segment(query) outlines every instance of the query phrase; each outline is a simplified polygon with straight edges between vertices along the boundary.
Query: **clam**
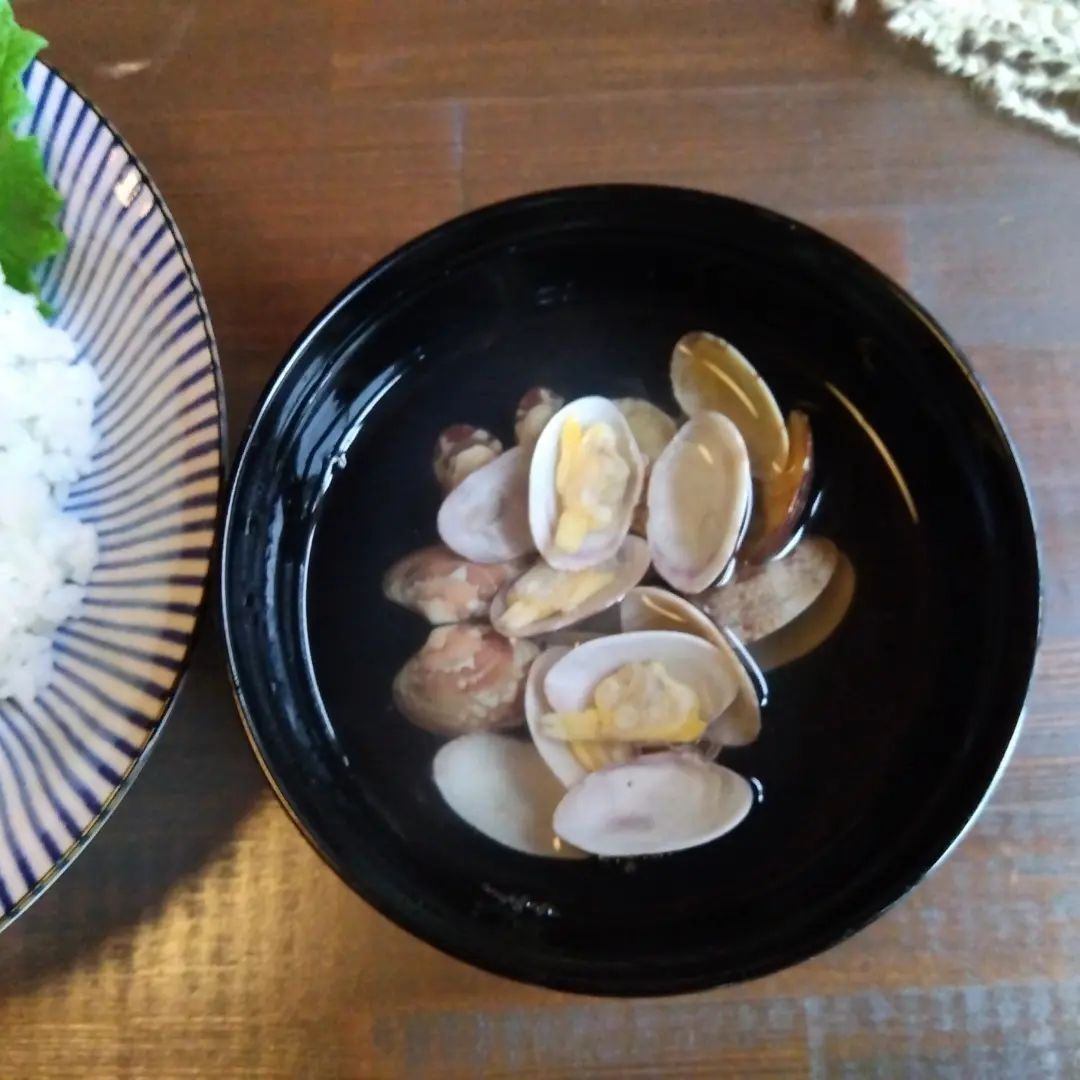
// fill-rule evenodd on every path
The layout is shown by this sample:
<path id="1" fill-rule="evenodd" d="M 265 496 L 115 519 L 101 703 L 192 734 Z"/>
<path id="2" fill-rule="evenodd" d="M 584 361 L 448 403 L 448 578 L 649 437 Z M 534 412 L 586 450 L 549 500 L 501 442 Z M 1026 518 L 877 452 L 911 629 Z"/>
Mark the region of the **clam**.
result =
<path id="1" fill-rule="evenodd" d="M 527 640 L 507 640 L 488 626 L 477 624 L 457 624 L 433 629 L 421 650 L 408 660 L 393 681 L 393 697 L 399 711 L 412 722 L 437 734 L 456 735 L 474 731 L 517 727 L 522 721 L 522 698 L 527 669 L 540 650 Z"/>
<path id="2" fill-rule="evenodd" d="M 529 446 L 533 445 L 548 422 L 565 404 L 565 399 L 550 389 L 543 387 L 535 387 L 526 392 L 521 399 L 516 409 L 514 429 L 516 439 L 519 444 Z"/>
<path id="3" fill-rule="evenodd" d="M 623 632 L 650 630 L 685 632 L 697 636 L 715 646 L 736 678 L 737 690 L 735 698 L 721 714 L 709 723 L 705 735 L 707 741 L 719 746 L 745 746 L 757 739 L 761 726 L 761 708 L 758 689 L 747 668 L 757 668 L 738 641 L 723 631 L 701 611 L 683 597 L 657 587 L 639 586 L 629 592 L 620 604 L 620 619 Z"/>
<path id="4" fill-rule="evenodd" d="M 532 745 L 510 737 L 483 732 L 459 736 L 439 749 L 433 761 L 433 776 L 436 787 L 449 807 L 462 819 L 485 836 L 515 850 L 528 854 L 560 858 L 581 858 L 582 853 L 564 842 L 555 834 L 552 823 L 554 811 L 565 792 Z"/>
<path id="5" fill-rule="evenodd" d="M 642 494 L 635 507 L 630 530 L 643 537 L 647 531 L 647 488 L 652 465 L 665 447 L 675 436 L 678 426 L 675 420 L 665 412 L 645 399 L 635 398 L 619 398 L 614 402 L 627 420 L 640 452 L 645 461 L 645 480 Z"/>
<path id="6" fill-rule="evenodd" d="M 546 425 L 534 448 L 529 478 L 529 523 L 534 543 L 546 561 L 556 569 L 575 570 L 593 566 L 615 556 L 626 537 L 643 484 L 644 464 L 626 419 L 609 399 L 594 396 L 577 399 L 560 410 Z"/>
<path id="7" fill-rule="evenodd" d="M 743 642 L 749 645 L 773 633 L 790 622 L 811 606 L 825 590 L 837 567 L 838 551 L 833 541 L 820 537 L 804 538 L 785 558 L 755 566 L 742 566 L 729 583 L 711 590 L 697 599 L 705 611 L 718 624 L 729 629 Z"/>
<path id="8" fill-rule="evenodd" d="M 529 454 L 520 447 L 513 447 L 467 476 L 443 501 L 438 511 L 437 526 L 440 537 L 451 550 L 471 561 L 481 563 L 498 563 L 518 558 L 534 550 L 529 524 Z"/>
<path id="9" fill-rule="evenodd" d="M 590 772 L 614 764 L 625 763 L 638 755 L 637 747 L 624 743 L 606 743 L 598 741 L 569 742 L 553 738 L 541 732 L 541 719 L 552 710 L 543 690 L 543 682 L 550 668 L 570 650 L 565 647 L 553 647 L 542 653 L 530 667 L 525 689 L 525 715 L 530 734 L 540 756 L 563 785 L 568 788 Z"/>
<path id="10" fill-rule="evenodd" d="M 491 621 L 496 629 L 507 636 L 526 637 L 552 632 L 578 623 L 614 605 L 645 576 L 649 568 L 648 545 L 638 537 L 628 536 L 614 556 L 588 568 L 577 570 L 556 570 L 541 559 L 521 575 L 503 587 L 491 605 Z"/>
<path id="11" fill-rule="evenodd" d="M 708 843 L 730 831 L 745 818 L 754 800 L 751 785 L 733 770 L 706 761 L 692 753 L 669 752 L 650 755 L 588 775 L 567 791 L 554 813 L 554 829 L 560 837 L 584 851 L 603 856 L 635 856 L 678 851 Z"/>
<path id="12" fill-rule="evenodd" d="M 813 439 L 809 419 L 805 413 L 795 410 L 788 417 L 789 461 L 778 475 L 759 484 L 747 537 L 740 549 L 740 558 L 752 563 L 763 562 L 781 552 L 790 541 L 802 515 L 810 492 L 813 470 Z"/>
<path id="13" fill-rule="evenodd" d="M 734 701 L 740 684 L 736 673 L 718 648 L 691 634 L 666 631 L 641 631 L 613 635 L 586 642 L 558 659 L 543 678 L 543 692 L 553 711 L 540 719 L 538 727 L 544 734 L 567 741 L 594 740 L 650 744 L 693 741 Z"/>
<path id="14" fill-rule="evenodd" d="M 524 572 L 528 563 L 523 559 L 484 564 L 471 562 L 441 545 L 433 545 L 411 553 L 398 561 L 384 574 L 383 591 L 388 599 L 425 617 L 434 625 L 466 621 L 487 616 L 493 599 L 501 589 Z"/>
<path id="15" fill-rule="evenodd" d="M 747 448 L 737 428 L 727 417 L 715 412 L 702 412 L 685 424 L 654 464 L 648 492 L 649 514 L 647 536 L 655 570 L 678 591 L 691 594 L 703 591 L 719 577 L 731 559 L 744 532 L 750 511 L 751 485 Z"/>
<path id="16" fill-rule="evenodd" d="M 584 777 L 588 771 L 576 758 L 568 742 L 555 739 L 543 734 L 539 729 L 540 719 L 551 710 L 543 689 L 543 681 L 552 666 L 570 651 L 569 647 L 556 646 L 547 649 L 534 660 L 529 670 L 525 686 L 524 705 L 526 723 L 537 751 L 544 762 L 563 786 L 568 787 Z"/>
<path id="17" fill-rule="evenodd" d="M 745 440 L 754 477 L 766 481 L 782 472 L 789 459 L 788 433 L 782 415 L 769 387 L 748 360 L 730 343 L 712 334 L 700 331 L 684 335 L 676 344 L 672 356 L 671 375 L 674 394 L 680 406 L 688 416 L 693 417 L 705 411 L 720 411 L 734 422 Z"/>
<path id="18" fill-rule="evenodd" d="M 626 419 L 640 452 L 649 466 L 653 463 L 665 447 L 675 436 L 678 426 L 675 420 L 664 411 L 647 400 L 639 398 L 621 398 L 613 400 L 616 406 Z"/>
<path id="19" fill-rule="evenodd" d="M 846 615 L 854 595 L 856 584 L 855 570 L 847 556 L 840 552 L 837 559 L 836 567 L 828 583 L 815 601 L 792 621 L 751 645 L 750 653 L 764 671 L 772 670 L 794 661 L 814 650 L 833 634 Z"/>
<path id="20" fill-rule="evenodd" d="M 621 602 L 619 610 L 621 628 L 623 632 L 650 630 L 678 631 L 700 637 L 721 650 L 727 649 L 727 642 L 721 630 L 699 609 L 683 597 L 665 589 L 653 586 L 639 586 L 630 590 Z"/>
<path id="21" fill-rule="evenodd" d="M 746 746 L 754 742 L 759 736 L 762 724 L 761 709 L 764 698 L 765 681 L 760 667 L 743 644 L 726 629 L 723 633 L 727 645 L 738 662 L 738 677 L 739 687 L 735 699 L 721 715 L 708 726 L 704 740 L 717 748 Z"/>
<path id="22" fill-rule="evenodd" d="M 444 430 L 437 439 L 433 457 L 433 470 L 437 481 L 444 492 L 448 494 L 468 476 L 496 458 L 503 452 L 502 443 L 495 436 L 483 429 L 468 424 L 456 424 Z"/>

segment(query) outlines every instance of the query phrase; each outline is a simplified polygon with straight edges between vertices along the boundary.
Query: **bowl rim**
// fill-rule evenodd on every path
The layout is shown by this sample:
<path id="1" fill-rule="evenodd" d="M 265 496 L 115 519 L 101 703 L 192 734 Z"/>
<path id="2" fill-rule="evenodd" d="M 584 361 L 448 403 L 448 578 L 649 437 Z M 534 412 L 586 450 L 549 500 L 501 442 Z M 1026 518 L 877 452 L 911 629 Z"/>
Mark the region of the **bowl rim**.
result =
<path id="1" fill-rule="evenodd" d="M 290 819 L 318 855 L 361 900 L 420 940 L 465 963 L 503 977 L 564 992 L 615 997 L 668 996 L 749 981 L 794 966 L 822 954 L 875 922 L 930 876 L 960 845 L 992 796 L 1015 751 L 1023 725 L 1043 629 L 1044 587 L 1042 542 L 1030 486 L 1019 452 L 997 405 L 965 353 L 931 313 L 903 285 L 842 242 L 797 219 L 763 205 L 716 192 L 667 184 L 613 182 L 584 184 L 537 190 L 480 206 L 446 220 L 390 251 L 338 292 L 295 339 L 268 380 L 247 421 L 231 470 L 219 542 L 218 583 L 228 674 L 235 704 L 246 736 L 265 778 Z M 1030 598 L 1030 644 L 1024 656 L 1022 685 L 1016 686 L 1020 704 L 1002 755 L 979 796 L 963 809 L 963 821 L 947 843 L 928 843 L 926 860 L 920 859 L 920 869 L 881 889 L 853 911 L 843 927 L 828 927 L 790 947 L 718 978 L 699 973 L 651 977 L 582 974 L 581 966 L 523 974 L 522 967 L 495 950 L 474 947 L 418 917 L 367 881 L 362 887 L 291 801 L 252 716 L 239 680 L 236 645 L 230 626 L 228 571 L 240 483 L 252 438 L 283 383 L 335 316 L 387 273 L 453 233 L 509 215 L 560 202 L 576 205 L 581 200 L 602 202 L 611 198 L 679 198 L 765 216 L 844 256 L 890 289 L 895 299 L 924 324 L 966 380 L 1008 452 L 1008 465 L 1024 515 L 1017 525 L 1030 558 L 1029 571 L 1034 587 Z"/>
<path id="2" fill-rule="evenodd" d="M 47 70 L 49 78 L 58 80 L 86 106 L 122 149 L 148 191 L 156 208 L 160 211 L 194 294 L 198 313 L 206 334 L 216 395 L 219 461 L 217 472 L 217 494 L 209 563 L 200 587 L 200 597 L 194 617 L 194 624 L 178 668 L 176 678 L 158 718 L 139 751 L 84 829 L 32 888 L 18 898 L 12 908 L 0 914 L 0 932 L 4 931 L 31 907 L 63 874 L 96 836 L 133 785 L 158 740 L 160 733 L 171 716 L 189 673 L 192 655 L 204 629 L 217 549 L 220 541 L 228 471 L 227 416 L 220 356 L 207 303 L 189 252 L 167 202 L 139 157 L 114 125 L 81 89 L 54 64 L 36 57 L 27 72 L 38 66 Z"/>

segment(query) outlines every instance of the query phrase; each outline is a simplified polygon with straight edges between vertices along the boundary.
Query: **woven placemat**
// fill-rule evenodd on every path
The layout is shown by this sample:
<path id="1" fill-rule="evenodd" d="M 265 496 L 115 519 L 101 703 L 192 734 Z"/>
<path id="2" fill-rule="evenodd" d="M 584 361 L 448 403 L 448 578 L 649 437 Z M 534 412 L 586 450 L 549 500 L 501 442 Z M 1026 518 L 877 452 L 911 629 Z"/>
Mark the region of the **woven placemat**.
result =
<path id="1" fill-rule="evenodd" d="M 1038 124 L 1064 138 L 1080 142 L 1080 0 L 877 0 L 891 32 L 899 38 L 918 42 L 931 50 L 938 65 L 946 71 L 966 77 L 987 93 L 1002 111 Z M 836 0 L 836 11 L 842 15 L 853 14 L 859 0 Z"/>

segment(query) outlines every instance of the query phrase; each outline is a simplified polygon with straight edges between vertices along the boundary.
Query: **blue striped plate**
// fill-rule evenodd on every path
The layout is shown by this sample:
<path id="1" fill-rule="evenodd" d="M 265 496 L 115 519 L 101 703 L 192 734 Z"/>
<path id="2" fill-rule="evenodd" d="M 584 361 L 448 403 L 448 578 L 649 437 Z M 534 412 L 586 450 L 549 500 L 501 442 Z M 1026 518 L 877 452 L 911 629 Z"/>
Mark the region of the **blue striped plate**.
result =
<path id="1" fill-rule="evenodd" d="M 216 347 L 202 295 L 183 242 L 158 191 L 129 148 L 101 115 L 52 69 L 35 61 L 25 80 L 34 107 L 23 127 L 40 139 L 49 176 L 66 201 L 61 221 L 69 247 L 45 269 L 44 296 L 103 382 L 95 413 L 98 441 L 94 469 L 73 488 L 67 508 L 99 530 L 101 553 L 82 613 L 61 627 L 54 645 L 55 683 L 28 707 L 0 701 L 0 930 L 37 898 L 88 842 L 127 789 L 168 713 L 187 659 L 204 598 L 222 481 L 223 409 Z"/>

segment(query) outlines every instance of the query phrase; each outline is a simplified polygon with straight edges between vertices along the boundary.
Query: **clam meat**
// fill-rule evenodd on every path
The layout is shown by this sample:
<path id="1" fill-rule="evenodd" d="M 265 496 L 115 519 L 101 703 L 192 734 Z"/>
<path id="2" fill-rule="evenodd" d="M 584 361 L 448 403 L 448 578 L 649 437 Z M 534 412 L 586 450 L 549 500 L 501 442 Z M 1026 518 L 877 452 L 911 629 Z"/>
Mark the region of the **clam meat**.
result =
<path id="1" fill-rule="evenodd" d="M 640 631 L 607 636 L 582 644 L 557 660 L 543 678 L 543 692 L 553 711 L 541 717 L 537 727 L 545 736 L 566 741 L 592 740 L 646 744 L 688 743 L 699 739 L 711 721 L 721 715 L 737 696 L 738 676 L 716 647 L 690 634 L 665 631 Z"/>
<path id="2" fill-rule="evenodd" d="M 574 570 L 590 567 L 615 556 L 626 537 L 644 481 L 644 463 L 625 417 L 609 399 L 588 396 L 568 403 L 548 422 L 535 445 L 529 475 L 529 523 L 534 543 L 545 560 L 556 569 Z"/>
<path id="3" fill-rule="evenodd" d="M 496 629 L 507 636 L 526 637 L 548 633 L 577 624 L 616 604 L 627 592 L 641 581 L 649 569 L 648 545 L 638 537 L 628 536 L 614 556 L 590 567 L 577 570 L 558 570 L 540 559 L 528 570 L 505 585 L 491 605 L 491 620 Z"/>

